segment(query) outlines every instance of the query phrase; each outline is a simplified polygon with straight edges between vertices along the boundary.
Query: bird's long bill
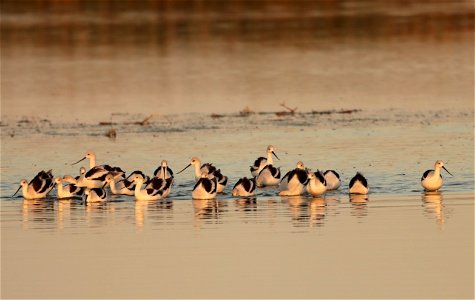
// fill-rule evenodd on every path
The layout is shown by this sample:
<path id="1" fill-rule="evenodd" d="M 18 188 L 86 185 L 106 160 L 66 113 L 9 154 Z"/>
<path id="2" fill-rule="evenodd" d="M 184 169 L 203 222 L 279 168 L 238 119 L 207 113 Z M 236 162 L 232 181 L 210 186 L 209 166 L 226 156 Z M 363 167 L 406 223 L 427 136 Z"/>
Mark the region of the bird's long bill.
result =
<path id="1" fill-rule="evenodd" d="M 21 188 L 22 187 L 20 184 L 20 186 L 17 190 L 11 197 L 12 198 L 16 195 Z"/>
<path id="2" fill-rule="evenodd" d="M 83 157 L 83 158 L 76 162 L 70 165 L 74 165 L 77 164 L 82 161 L 86 159 L 86 157 Z"/>
<path id="3" fill-rule="evenodd" d="M 275 154 L 276 153 L 272 151 L 272 154 L 279 160 L 281 159 Z"/>
<path id="4" fill-rule="evenodd" d="M 185 168 L 178 172 L 176 173 L 178 174 L 182 172 L 186 169 L 192 165 L 190 164 L 192 163 L 188 164 Z"/>
<path id="5" fill-rule="evenodd" d="M 442 166 L 442 167 L 446 172 L 452 176 L 454 176 L 444 167 L 446 166 Z"/>

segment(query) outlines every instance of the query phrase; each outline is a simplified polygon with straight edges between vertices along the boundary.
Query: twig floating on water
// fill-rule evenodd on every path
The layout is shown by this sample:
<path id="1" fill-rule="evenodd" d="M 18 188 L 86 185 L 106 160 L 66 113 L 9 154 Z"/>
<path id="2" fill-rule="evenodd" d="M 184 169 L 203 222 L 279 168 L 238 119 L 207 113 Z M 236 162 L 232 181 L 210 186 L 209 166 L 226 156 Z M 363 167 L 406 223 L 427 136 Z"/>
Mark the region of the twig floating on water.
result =
<path id="1" fill-rule="evenodd" d="M 211 117 L 214 118 L 221 118 L 225 116 L 221 114 L 212 113 L 214 114 L 211 114 Z"/>
<path id="2" fill-rule="evenodd" d="M 297 110 L 297 107 L 293 108 L 288 107 L 285 103 L 285 102 L 284 102 L 279 105 L 283 107 L 288 110 L 286 111 L 276 112 L 276 115 L 279 116 L 283 116 L 294 115 L 296 110 Z"/>

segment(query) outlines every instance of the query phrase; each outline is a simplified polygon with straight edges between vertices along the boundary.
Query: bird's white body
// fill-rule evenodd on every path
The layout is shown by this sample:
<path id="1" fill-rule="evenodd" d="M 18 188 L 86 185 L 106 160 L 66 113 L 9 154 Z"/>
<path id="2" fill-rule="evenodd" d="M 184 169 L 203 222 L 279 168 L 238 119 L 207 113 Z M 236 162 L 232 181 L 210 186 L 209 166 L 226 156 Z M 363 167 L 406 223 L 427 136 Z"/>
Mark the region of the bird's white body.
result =
<path id="1" fill-rule="evenodd" d="M 107 200 L 107 192 L 102 188 L 93 188 L 91 189 L 86 189 L 84 193 L 85 197 L 86 195 L 85 201 L 88 202 L 103 202 Z"/>
<path id="2" fill-rule="evenodd" d="M 352 194 L 368 194 L 369 192 L 369 187 L 367 183 L 367 181 L 362 174 L 357 172 L 357 174 L 350 180 L 349 189 L 349 193 Z"/>
<path id="3" fill-rule="evenodd" d="M 216 197 L 217 193 L 217 180 L 215 177 L 211 178 L 208 178 L 206 173 L 203 173 L 201 178 L 199 179 L 194 188 L 192 192 L 192 198 L 195 199 L 200 199 L 204 200 L 213 199 Z"/>
<path id="4" fill-rule="evenodd" d="M 275 186 L 279 185 L 280 181 L 280 170 L 276 168 L 271 165 L 266 165 L 260 172 L 256 178 L 256 182 L 258 187 L 271 186 Z"/>
<path id="5" fill-rule="evenodd" d="M 316 197 L 323 195 L 327 190 L 326 181 L 322 173 L 318 171 L 317 171 L 319 176 L 318 176 L 314 173 L 310 171 L 308 173 L 309 180 L 308 183 L 306 187 L 307 192 L 313 196 Z"/>
<path id="6" fill-rule="evenodd" d="M 55 180 L 57 191 L 57 198 L 60 199 L 64 199 L 83 196 L 82 195 L 83 189 L 73 184 L 69 184 L 65 186 L 63 186 L 63 181 L 60 177 L 56 177 Z"/>
<path id="7" fill-rule="evenodd" d="M 303 162 L 299 161 L 296 168 L 290 171 L 284 176 L 280 182 L 279 187 L 280 190 L 279 195 L 282 196 L 295 196 L 304 194 L 308 180 L 307 172 L 304 170 L 304 166 Z"/>
<path id="8" fill-rule="evenodd" d="M 233 196 L 238 197 L 250 197 L 255 195 L 256 186 L 256 182 L 254 178 L 253 179 L 249 179 L 245 177 L 240 179 L 239 180 L 233 188 L 232 193 Z"/>
<path id="9" fill-rule="evenodd" d="M 437 191 L 441 188 L 443 184 L 443 180 L 440 174 L 440 170 L 435 169 L 437 170 L 433 170 L 427 174 L 427 177 L 422 180 L 421 183 L 422 187 L 427 191 Z"/>
<path id="10" fill-rule="evenodd" d="M 136 184 L 134 194 L 136 199 L 139 200 L 151 201 L 152 200 L 158 200 L 162 199 L 162 192 L 159 190 L 152 189 L 150 188 L 142 189 L 143 184 L 144 180 L 141 176 L 135 176 L 133 180 L 134 180 L 135 184 Z"/>
<path id="11" fill-rule="evenodd" d="M 354 185 L 350 188 L 349 192 L 352 194 L 367 194 L 369 191 L 369 189 L 363 185 L 360 181 L 356 181 Z"/>
<path id="12" fill-rule="evenodd" d="M 326 186 L 327 190 L 334 190 L 338 189 L 341 185 L 341 181 L 336 172 L 332 170 L 328 170 L 324 172 L 324 177 L 326 181 Z"/>
<path id="13" fill-rule="evenodd" d="M 112 178 L 112 179 L 109 184 L 110 189 L 113 195 L 126 195 L 133 196 L 135 193 L 135 189 L 130 189 L 125 186 L 123 182 L 118 183 L 115 178 Z"/>

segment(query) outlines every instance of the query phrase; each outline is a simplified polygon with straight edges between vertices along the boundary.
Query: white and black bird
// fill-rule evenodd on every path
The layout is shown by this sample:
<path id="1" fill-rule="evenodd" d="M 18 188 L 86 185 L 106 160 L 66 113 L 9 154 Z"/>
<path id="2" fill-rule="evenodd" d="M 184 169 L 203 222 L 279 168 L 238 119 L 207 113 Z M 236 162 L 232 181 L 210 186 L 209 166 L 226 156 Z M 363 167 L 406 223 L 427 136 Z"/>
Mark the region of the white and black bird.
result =
<path id="1" fill-rule="evenodd" d="M 79 187 L 72 183 L 70 183 L 67 185 L 63 186 L 63 180 L 61 177 L 57 177 L 54 179 L 57 192 L 57 198 L 60 199 L 66 199 L 76 197 L 80 197 L 82 196 L 84 192 L 84 188 Z"/>
<path id="2" fill-rule="evenodd" d="M 148 188 L 142 189 L 143 184 L 144 182 L 144 178 L 136 174 L 133 178 L 134 183 L 136 184 L 134 194 L 136 199 L 139 200 L 151 201 L 152 200 L 159 200 L 163 198 L 163 190 L 156 189 L 152 188 Z"/>
<path id="3" fill-rule="evenodd" d="M 194 177 L 197 182 L 202 178 L 202 174 L 206 174 L 208 178 L 216 177 L 217 187 L 217 193 L 223 192 L 228 180 L 228 177 L 223 175 L 222 174 L 220 169 L 218 169 L 210 163 L 204 163 L 203 165 L 198 157 L 192 157 L 191 161 L 187 166 L 177 173 L 178 174 L 182 172 L 191 166 L 194 166 Z"/>
<path id="4" fill-rule="evenodd" d="M 326 181 L 326 184 L 327 190 L 334 190 L 338 189 L 341 185 L 341 182 L 339 174 L 334 170 L 327 170 L 323 173 Z"/>
<path id="5" fill-rule="evenodd" d="M 269 164 L 273 164 L 272 156 L 274 155 L 276 158 L 280 160 L 274 151 L 274 147 L 272 145 L 268 145 L 267 149 L 266 150 L 267 158 L 265 157 L 259 157 L 257 158 L 252 166 L 250 166 L 250 170 L 253 177 L 256 177 L 265 166 Z"/>
<path id="6" fill-rule="evenodd" d="M 216 197 L 217 193 L 217 185 L 218 185 L 216 177 L 209 178 L 207 173 L 203 171 L 200 178 L 196 183 L 193 189 L 192 194 L 192 198 L 195 199 L 200 199 L 204 200 L 213 199 Z"/>
<path id="7" fill-rule="evenodd" d="M 54 185 L 53 176 L 51 170 L 46 172 L 42 170 L 29 182 L 25 179 L 20 180 L 20 186 L 17 190 L 12 196 L 13 198 L 17 194 L 20 189 L 22 190 L 22 194 L 25 199 L 38 199 L 47 197 L 48 193 L 53 189 Z"/>
<path id="8" fill-rule="evenodd" d="M 306 187 L 307 192 L 313 196 L 316 197 L 323 195 L 327 190 L 327 183 L 325 178 L 321 171 L 317 170 L 316 172 L 312 172 L 311 170 L 308 170 L 308 176 L 309 180 L 308 183 Z"/>
<path id="9" fill-rule="evenodd" d="M 261 170 L 256 178 L 256 182 L 258 187 L 272 186 L 276 186 L 279 185 L 280 181 L 281 174 L 280 169 L 279 167 L 275 167 L 271 164 L 267 165 Z"/>
<path id="10" fill-rule="evenodd" d="M 357 172 L 355 176 L 350 180 L 349 187 L 349 193 L 352 194 L 368 194 L 369 190 L 369 187 L 366 179 L 361 173 Z"/>
<path id="11" fill-rule="evenodd" d="M 247 177 L 242 177 L 244 178 L 240 178 L 234 186 L 232 190 L 232 194 L 233 196 L 246 197 L 250 197 L 255 195 L 256 187 L 256 182 L 255 178 L 248 179 Z"/>
<path id="12" fill-rule="evenodd" d="M 95 202 L 102 202 L 107 201 L 107 193 L 105 189 L 103 188 L 93 188 L 91 189 L 86 189 L 84 193 L 85 201 L 86 203 Z"/>
<path id="13" fill-rule="evenodd" d="M 307 172 L 304 167 L 304 163 L 300 161 L 297 164 L 296 168 L 286 173 L 280 182 L 279 186 L 280 190 L 279 195 L 282 196 L 294 196 L 301 195 L 305 192 L 308 181 L 308 177 Z"/>
<path id="14" fill-rule="evenodd" d="M 87 151 L 85 157 L 74 163 L 71 165 L 74 165 L 86 159 L 90 159 L 89 160 L 90 169 L 83 175 L 85 176 L 78 179 L 76 185 L 81 187 L 94 188 L 99 188 L 104 184 L 105 178 L 108 174 L 112 174 L 117 180 L 124 178 L 125 172 L 119 167 L 112 167 L 109 165 L 96 165 L 96 154 L 92 151 Z"/>
<path id="15" fill-rule="evenodd" d="M 161 163 L 161 164 L 154 172 L 154 176 L 160 178 L 169 179 L 167 178 L 173 177 L 173 171 L 169 168 L 168 163 L 166 160 L 162 160 Z M 164 173 L 164 177 L 163 175 Z"/>
<path id="16" fill-rule="evenodd" d="M 443 184 L 443 180 L 441 174 L 441 169 L 444 169 L 449 175 L 454 176 L 446 169 L 442 160 L 437 160 L 434 166 L 434 170 L 428 170 L 423 173 L 421 180 L 421 186 L 427 191 L 437 191 L 441 188 Z"/>
<path id="17" fill-rule="evenodd" d="M 162 169 L 160 172 L 156 172 L 159 176 L 151 178 L 146 184 L 146 189 L 152 188 L 153 189 L 162 191 L 162 198 L 164 198 L 168 196 L 171 190 L 172 186 L 174 182 L 174 178 L 173 175 L 167 177 L 167 173 L 169 174 L 166 168 L 166 162 L 164 165 L 162 162 Z"/>

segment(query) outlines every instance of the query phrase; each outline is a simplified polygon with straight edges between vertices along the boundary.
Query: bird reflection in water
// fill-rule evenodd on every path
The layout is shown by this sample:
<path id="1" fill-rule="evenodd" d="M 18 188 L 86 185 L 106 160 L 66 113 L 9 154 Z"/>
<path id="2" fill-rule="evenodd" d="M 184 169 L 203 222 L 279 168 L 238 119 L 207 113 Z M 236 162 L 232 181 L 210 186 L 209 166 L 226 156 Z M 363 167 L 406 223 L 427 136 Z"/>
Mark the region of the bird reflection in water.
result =
<path id="1" fill-rule="evenodd" d="M 310 224 L 311 226 L 322 227 L 324 224 L 326 214 L 327 206 L 325 198 L 319 197 L 315 197 L 309 200 L 309 212 Z"/>
<path id="2" fill-rule="evenodd" d="M 192 200 L 194 211 L 195 223 L 195 227 L 200 227 L 202 223 L 201 221 L 204 220 L 206 224 L 219 223 L 215 221 L 220 219 L 224 211 L 224 207 L 226 206 L 226 202 L 213 199 L 204 200 L 202 199 L 199 200 L 197 199 Z"/>
<path id="3" fill-rule="evenodd" d="M 442 195 L 440 192 L 436 191 L 431 192 L 427 191 L 429 192 L 424 192 L 422 195 L 422 200 L 424 204 L 424 210 L 426 215 L 430 217 L 435 217 L 436 223 L 439 225 L 443 225 L 445 222 L 444 210 L 444 206 L 442 200 Z"/>
<path id="4" fill-rule="evenodd" d="M 164 210 L 168 213 L 173 207 L 173 202 L 165 199 L 161 201 L 153 200 L 149 201 L 137 200 L 135 202 L 135 221 L 136 227 L 139 231 L 143 230 L 145 221 L 145 214 L 149 214 L 147 218 L 150 220 L 157 219 L 158 223 L 163 223 L 161 216 L 156 214 Z"/>
<path id="5" fill-rule="evenodd" d="M 350 200 L 352 210 L 351 211 L 351 215 L 353 216 L 362 218 L 367 216 L 367 203 L 369 200 L 369 198 L 367 194 L 349 194 L 349 202 Z"/>
<path id="6" fill-rule="evenodd" d="M 105 201 L 103 202 L 84 202 L 86 215 L 85 222 L 91 227 L 102 227 L 106 225 L 114 219 L 115 211 L 115 202 L 109 202 Z"/>
<path id="7" fill-rule="evenodd" d="M 71 218 L 71 204 L 72 200 L 70 199 L 59 199 L 57 202 L 57 226 L 59 230 L 63 230 L 65 221 L 70 220 Z"/>
<path id="8" fill-rule="evenodd" d="M 55 225 L 54 201 L 47 199 L 23 199 L 22 212 L 23 229 L 29 229 L 32 224 L 34 224 L 36 229 L 54 229 Z"/>
<path id="9" fill-rule="evenodd" d="M 309 214 L 309 207 L 308 209 L 309 204 L 307 200 L 301 196 L 291 196 L 286 198 L 289 206 L 292 220 L 294 226 L 299 227 L 308 226 Z"/>
<path id="10" fill-rule="evenodd" d="M 256 198 L 252 197 L 244 197 L 235 200 L 235 203 L 239 210 L 239 211 L 248 212 L 253 212 L 257 211 L 257 203 Z"/>

